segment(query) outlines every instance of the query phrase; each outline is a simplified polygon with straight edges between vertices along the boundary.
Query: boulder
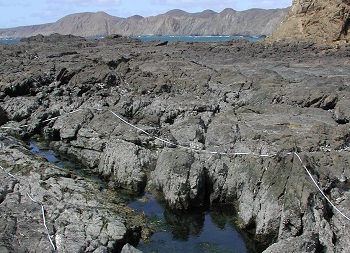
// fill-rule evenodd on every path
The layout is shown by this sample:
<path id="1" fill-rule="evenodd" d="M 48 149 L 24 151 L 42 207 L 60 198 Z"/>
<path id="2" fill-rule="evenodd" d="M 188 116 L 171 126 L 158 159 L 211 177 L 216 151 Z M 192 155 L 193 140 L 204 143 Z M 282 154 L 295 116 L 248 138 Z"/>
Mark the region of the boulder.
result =
<path id="1" fill-rule="evenodd" d="M 151 174 L 151 180 L 150 185 L 160 191 L 163 195 L 169 207 L 177 209 L 187 209 L 191 207 L 202 206 L 204 205 L 205 190 L 205 174 L 203 165 L 194 161 L 194 156 L 187 152 L 176 149 L 164 149 L 159 155 L 155 169 Z"/>
<path id="2" fill-rule="evenodd" d="M 350 105 L 350 100 L 346 99 L 341 99 L 337 104 L 334 111 L 334 117 L 337 122 L 337 123 L 344 124 L 349 123 L 350 121 L 350 114 L 348 109 Z"/>
<path id="3" fill-rule="evenodd" d="M 116 188 L 122 188 L 131 190 L 137 192 L 142 192 L 147 184 L 147 171 L 151 166 L 152 160 L 152 156 L 150 151 L 137 146 L 131 143 L 119 140 L 113 139 L 106 145 L 106 148 L 101 156 L 100 162 L 98 168 L 98 172 L 111 181 L 111 185 Z"/>

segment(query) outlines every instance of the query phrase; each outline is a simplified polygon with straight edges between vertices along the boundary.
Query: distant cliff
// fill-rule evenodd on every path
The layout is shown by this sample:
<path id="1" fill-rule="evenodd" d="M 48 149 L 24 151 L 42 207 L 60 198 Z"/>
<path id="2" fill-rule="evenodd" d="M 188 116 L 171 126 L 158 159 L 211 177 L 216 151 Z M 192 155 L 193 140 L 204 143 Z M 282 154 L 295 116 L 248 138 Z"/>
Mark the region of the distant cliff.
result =
<path id="1" fill-rule="evenodd" d="M 293 0 L 292 6 L 287 16 L 281 25 L 273 34 L 269 39 L 273 41 L 286 39 L 309 40 L 320 43 L 335 43 L 333 42 L 342 43 L 343 42 L 348 43 L 350 40 L 350 35 L 349 31 L 350 27 L 350 0 Z"/>
<path id="2" fill-rule="evenodd" d="M 127 18 L 121 18 L 112 16 L 104 12 L 90 13 L 83 13 L 73 14 L 66 16 L 54 23 L 32 26 L 27 26 L 4 29 L 0 29 L 0 38 L 16 38 L 27 37 L 39 34 L 48 35 L 53 33 L 68 34 L 87 37 L 92 36 L 106 36 L 112 34 L 119 34 L 128 36 L 149 35 L 241 35 L 256 36 L 269 35 L 277 28 L 288 13 L 288 8 L 284 9 L 274 9 L 270 10 L 258 9 L 252 9 L 244 11 L 236 11 L 232 9 L 226 9 L 219 13 L 209 10 L 198 13 L 190 13 L 180 10 L 173 10 L 166 13 L 150 17 L 134 16 Z"/>

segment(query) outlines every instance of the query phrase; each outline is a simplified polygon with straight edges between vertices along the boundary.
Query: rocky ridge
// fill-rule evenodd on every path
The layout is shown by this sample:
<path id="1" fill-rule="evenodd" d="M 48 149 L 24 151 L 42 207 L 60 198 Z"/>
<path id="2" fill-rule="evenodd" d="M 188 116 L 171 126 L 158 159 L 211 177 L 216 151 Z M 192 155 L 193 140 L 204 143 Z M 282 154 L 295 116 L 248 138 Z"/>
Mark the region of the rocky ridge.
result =
<path id="1" fill-rule="evenodd" d="M 21 27 L 5 29 L 0 29 L 0 38 L 20 38 L 32 36 L 40 34 L 49 35 L 53 33 L 68 34 L 85 37 L 106 36 L 113 34 L 118 34 L 126 36 L 153 35 L 178 35 L 182 36 L 195 35 L 240 35 L 255 36 L 270 35 L 279 25 L 287 13 L 288 9 L 278 9 L 272 10 L 254 9 L 243 11 L 237 11 L 230 9 L 226 9 L 219 13 L 208 10 L 198 13 L 189 13 L 179 10 L 173 10 L 161 15 L 147 17 L 135 16 L 127 18 L 121 18 L 112 16 L 104 12 L 90 13 L 79 13 L 66 16 L 54 23 L 42 25 Z"/>
<path id="2" fill-rule="evenodd" d="M 293 43 L 281 42 L 269 43 L 240 40 L 224 43 L 144 43 L 115 35 L 102 40 L 89 40 L 77 37 L 53 35 L 48 37 L 39 36 L 24 40 L 16 45 L 1 45 L 1 102 L 3 126 L 15 128 L 21 125 L 29 125 L 21 131 L 6 130 L 24 139 L 38 133 L 50 140 L 53 147 L 60 152 L 75 157 L 105 178 L 111 188 L 123 188 L 138 192 L 154 192 L 163 197 L 169 207 L 176 209 L 192 209 L 211 203 L 229 203 L 236 207 L 240 227 L 248 232 L 271 253 L 284 247 L 296 252 L 342 252 L 349 247 L 347 220 L 334 211 L 317 191 L 297 158 L 290 153 L 299 152 L 303 162 L 332 201 L 346 213 L 349 202 L 348 182 L 350 175 L 347 169 L 349 162 L 349 82 L 348 57 L 350 48 L 345 45 L 336 49 L 307 42 Z M 138 131 L 115 116 L 119 116 L 138 127 Z M 224 155 L 219 153 L 243 152 L 249 155 Z M 271 157 L 260 157 L 259 154 L 277 154 Z M 172 144 L 162 142 L 160 138 L 170 141 Z M 51 121 L 44 120 L 64 115 Z M 6 167 L 13 168 L 8 162 Z"/>

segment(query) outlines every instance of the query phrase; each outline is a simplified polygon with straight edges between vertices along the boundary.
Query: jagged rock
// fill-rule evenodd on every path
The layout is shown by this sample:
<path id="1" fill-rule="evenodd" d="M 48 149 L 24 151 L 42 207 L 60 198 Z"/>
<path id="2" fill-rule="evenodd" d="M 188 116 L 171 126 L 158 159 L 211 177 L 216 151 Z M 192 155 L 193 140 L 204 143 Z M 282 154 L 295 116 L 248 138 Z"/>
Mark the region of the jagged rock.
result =
<path id="1" fill-rule="evenodd" d="M 2 134 L 0 158 L 1 168 L 0 204 L 1 208 L 0 237 L 0 246 L 1 252 L 25 252 L 29 251 L 52 252 L 54 247 L 59 252 L 107 252 L 119 250 L 127 243 L 133 243 L 138 240 L 141 232 L 141 225 L 132 211 L 123 204 L 118 202 L 118 198 L 107 191 L 101 192 L 98 186 L 93 182 L 74 175 L 32 155 L 27 148 L 13 139 Z M 45 220 L 48 231 L 46 231 L 43 221 L 42 207 L 45 211 Z M 52 246 L 48 238 L 47 233 L 52 237 L 53 246 Z M 127 217 L 131 214 L 134 218 Z M 137 237 L 131 237 L 132 233 Z"/>
<path id="2" fill-rule="evenodd" d="M 59 133 L 61 140 L 66 141 L 72 140 L 76 139 L 76 137 L 80 128 L 81 128 L 83 124 L 92 119 L 93 116 L 91 112 L 87 111 L 82 111 L 79 115 L 77 112 L 74 116 L 76 117 L 71 117 L 61 118 L 56 121 L 53 127 L 53 131 L 59 131 Z"/>
<path id="3" fill-rule="evenodd" d="M 110 178 L 115 188 L 124 188 L 132 190 L 136 192 L 141 192 L 145 187 L 147 182 L 146 177 L 146 173 L 152 161 L 152 156 L 150 151 L 139 147 L 133 144 L 128 142 L 111 139 L 109 143 L 107 143 L 106 148 L 101 156 L 100 163 L 97 170 L 105 177 Z"/>
<path id="4" fill-rule="evenodd" d="M 8 121 L 8 117 L 6 112 L 1 106 L 0 109 L 0 125 L 2 125 Z"/>
<path id="5" fill-rule="evenodd" d="M 269 40 L 271 41 L 288 39 L 297 40 L 310 40 L 317 43 L 329 43 L 338 42 L 345 43 L 349 42 L 350 3 L 348 1 L 340 0 L 293 0 L 292 6 L 289 11 L 289 12 L 279 28 L 273 33 Z"/>
<path id="6" fill-rule="evenodd" d="M 8 97 L 5 99 L 6 103 L 7 104 L 4 104 L 3 108 L 6 112 L 7 116 L 10 120 L 19 121 L 21 121 L 29 117 L 34 111 L 38 109 L 39 105 L 39 104 L 36 98 L 34 97 L 22 98 L 24 97 L 16 97 L 14 98 Z"/>
<path id="7" fill-rule="evenodd" d="M 141 251 L 135 248 L 129 244 L 126 244 L 122 249 L 121 253 L 141 253 Z"/>
<path id="8" fill-rule="evenodd" d="M 57 43 L 33 41 L 4 46 L 0 52 L 3 68 L 1 87 L 8 87 L 16 73 L 24 71 L 28 77 L 39 76 L 35 92 L 3 96 L 0 105 L 10 120 L 3 126 L 16 128 L 8 131 L 18 136 L 18 129 L 28 136 L 41 133 L 51 141 L 52 147 L 65 154 L 72 155 L 95 171 L 104 175 L 110 186 L 124 188 L 138 192 L 158 190 L 170 207 L 177 209 L 190 209 L 208 204 L 223 203 L 235 205 L 239 227 L 252 233 L 251 237 L 264 248 L 282 245 L 303 249 L 304 245 L 318 245 L 316 250 L 325 249 L 330 252 L 345 249 L 349 244 L 347 226 L 343 226 L 345 220 L 328 204 L 317 190 L 303 167 L 303 163 L 327 195 L 345 214 L 349 203 L 349 165 L 350 131 L 348 125 L 349 70 L 348 59 L 350 47 L 341 45 L 337 48 L 306 42 L 293 42 L 289 41 L 270 43 L 240 40 L 223 43 L 175 43 L 160 47 L 153 43 L 142 43 L 120 38 L 92 41 L 66 37 Z M 65 193 L 58 186 L 61 179 L 41 179 L 54 186 L 53 197 L 60 198 L 66 194 L 76 204 L 84 200 L 84 190 Z M 64 68 L 75 76 L 63 82 L 56 80 Z M 89 223 L 89 235 L 94 238 L 99 225 L 97 217 L 96 223 Z M 70 225 L 70 230 L 82 236 L 81 227 Z M 1 199 L 12 188 L 11 184 L 1 190 Z M 86 214 L 84 209 L 78 214 L 71 210 L 72 219 Z M 113 225 L 117 235 L 123 230 L 119 223 Z M 108 243 L 93 248 L 103 252 L 108 247 Z M 51 83 L 46 83 L 47 72 L 54 77 Z M 301 155 L 302 164 L 292 151 L 296 151 Z M 59 60 L 46 56 L 60 55 Z M 49 117 L 63 116 L 44 122 Z M 13 160 L 22 159 L 20 152 Z M 76 54 L 60 54 L 60 52 L 76 52 Z M 75 178 L 66 181 L 74 183 Z"/>
<path id="9" fill-rule="evenodd" d="M 349 123 L 350 119 L 350 114 L 348 109 L 350 105 L 350 100 L 345 99 L 341 99 L 337 104 L 334 111 L 334 115 L 335 119 L 338 123 L 343 124 Z"/>
<path id="10" fill-rule="evenodd" d="M 203 205 L 205 196 L 204 179 L 204 167 L 199 163 L 194 161 L 194 156 L 186 152 L 174 149 L 164 149 L 159 156 L 155 169 L 152 173 L 151 178 L 151 185 L 163 193 L 168 205 L 172 208 L 182 209 L 186 209 L 190 207 Z"/>
<path id="11" fill-rule="evenodd" d="M 313 252 L 315 253 L 320 251 L 318 250 L 321 250 L 317 235 L 313 234 L 306 234 L 301 236 L 287 239 L 285 240 L 280 241 L 280 242 L 273 245 L 263 252 L 264 253 L 284 252 L 286 249 L 290 252 L 301 253 L 307 252 L 311 253 Z"/>

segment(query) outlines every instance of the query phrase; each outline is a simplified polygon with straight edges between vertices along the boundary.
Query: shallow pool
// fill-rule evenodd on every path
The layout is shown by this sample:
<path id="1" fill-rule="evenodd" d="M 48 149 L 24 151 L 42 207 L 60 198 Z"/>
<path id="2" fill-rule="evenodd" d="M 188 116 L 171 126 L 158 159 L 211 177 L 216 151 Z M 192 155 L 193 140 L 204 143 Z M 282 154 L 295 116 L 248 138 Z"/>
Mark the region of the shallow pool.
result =
<path id="1" fill-rule="evenodd" d="M 126 195 L 121 190 L 121 198 L 125 200 L 131 208 L 135 210 L 139 214 L 144 213 L 155 228 L 155 232 L 148 241 L 141 241 L 137 247 L 140 250 L 146 253 L 161 252 L 173 253 L 177 252 L 190 253 L 239 253 L 254 252 L 254 250 L 248 250 L 244 237 L 236 230 L 235 221 L 235 213 L 232 206 L 224 205 L 215 205 L 207 208 L 183 211 L 176 211 L 167 209 L 161 201 L 156 201 L 153 195 L 147 194 L 138 198 L 133 195 Z M 43 157 L 52 163 L 70 170 L 75 173 L 93 180 L 101 185 L 101 189 L 106 188 L 106 183 L 88 171 L 69 161 L 64 157 L 58 155 L 44 144 L 32 140 L 29 144 L 31 148 L 31 152 Z"/>

